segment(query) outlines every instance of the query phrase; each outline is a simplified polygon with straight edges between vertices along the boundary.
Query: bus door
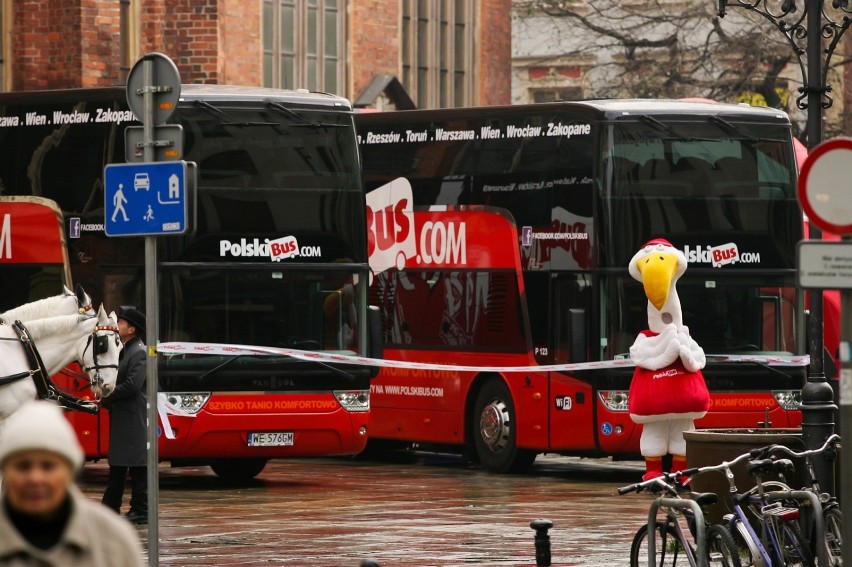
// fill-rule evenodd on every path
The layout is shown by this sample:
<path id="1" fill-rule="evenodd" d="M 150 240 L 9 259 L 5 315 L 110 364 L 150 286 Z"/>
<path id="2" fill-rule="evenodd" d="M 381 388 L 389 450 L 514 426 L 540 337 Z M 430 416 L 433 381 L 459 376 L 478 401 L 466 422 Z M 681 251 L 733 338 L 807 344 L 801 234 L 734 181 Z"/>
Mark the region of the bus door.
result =
<path id="1" fill-rule="evenodd" d="M 538 362 L 559 365 L 581 364 L 589 361 L 592 347 L 589 343 L 593 298 L 590 272 L 556 272 L 551 275 L 550 294 L 550 321 L 549 360 Z M 589 372 L 551 371 L 551 402 L 550 445 L 555 450 L 595 450 L 596 390 Z"/>

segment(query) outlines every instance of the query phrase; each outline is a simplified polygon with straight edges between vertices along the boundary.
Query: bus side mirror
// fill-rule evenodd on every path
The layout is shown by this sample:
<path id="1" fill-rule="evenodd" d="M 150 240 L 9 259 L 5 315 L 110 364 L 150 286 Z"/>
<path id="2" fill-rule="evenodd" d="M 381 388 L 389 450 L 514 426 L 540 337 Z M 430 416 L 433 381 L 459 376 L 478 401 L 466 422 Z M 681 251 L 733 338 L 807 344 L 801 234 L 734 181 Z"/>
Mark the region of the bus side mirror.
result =
<path id="1" fill-rule="evenodd" d="M 383 341 L 382 326 L 380 309 L 376 306 L 368 306 L 367 315 L 368 329 L 369 333 L 368 338 L 368 357 L 376 359 L 382 359 L 384 350 Z M 371 366 L 371 378 L 377 377 L 380 368 L 378 366 Z"/>
<path id="2" fill-rule="evenodd" d="M 579 308 L 572 308 L 568 310 L 568 327 L 570 330 L 570 342 L 571 346 L 570 355 L 570 363 L 576 363 L 587 362 L 588 358 L 588 343 L 586 329 L 586 310 Z"/>

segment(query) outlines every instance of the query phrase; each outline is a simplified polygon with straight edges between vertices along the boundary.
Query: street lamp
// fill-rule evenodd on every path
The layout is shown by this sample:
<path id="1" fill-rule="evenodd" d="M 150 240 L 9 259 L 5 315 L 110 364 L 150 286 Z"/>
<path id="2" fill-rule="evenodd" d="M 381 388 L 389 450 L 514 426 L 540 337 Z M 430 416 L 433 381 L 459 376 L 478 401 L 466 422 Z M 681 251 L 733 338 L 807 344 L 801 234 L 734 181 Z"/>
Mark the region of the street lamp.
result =
<path id="1" fill-rule="evenodd" d="M 832 0 L 830 12 L 822 0 L 799 0 L 803 7 L 800 13 L 795 0 L 719 0 L 719 17 L 725 17 L 727 7 L 743 8 L 766 18 L 783 34 L 792 48 L 800 66 L 802 78 L 801 94 L 796 101 L 798 108 L 807 111 L 807 146 L 812 149 L 821 142 L 823 110 L 832 106 L 831 87 L 826 81 L 831 58 L 842 36 L 852 22 L 849 0 Z M 833 390 L 827 382 L 824 371 L 823 298 L 821 292 L 812 290 L 810 296 L 810 317 L 808 323 L 809 340 L 808 345 L 811 360 L 808 378 L 802 392 L 802 437 L 807 449 L 817 449 L 834 430 L 834 413 L 837 408 L 833 402 Z M 834 493 L 834 472 L 830 462 L 818 458 L 814 464 L 820 484 L 824 490 Z M 820 230 L 811 223 L 810 238 L 821 239 Z M 828 46 L 823 50 L 824 40 L 828 40 Z"/>

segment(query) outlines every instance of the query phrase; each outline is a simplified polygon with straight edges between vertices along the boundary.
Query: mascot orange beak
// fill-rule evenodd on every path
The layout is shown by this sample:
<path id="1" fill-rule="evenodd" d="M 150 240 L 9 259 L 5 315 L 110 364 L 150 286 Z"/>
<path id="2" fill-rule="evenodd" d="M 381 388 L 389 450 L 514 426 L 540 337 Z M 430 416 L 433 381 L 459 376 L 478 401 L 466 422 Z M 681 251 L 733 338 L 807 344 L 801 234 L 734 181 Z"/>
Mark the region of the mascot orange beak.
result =
<path id="1" fill-rule="evenodd" d="M 659 310 L 664 306 L 668 298 L 669 292 L 678 267 L 678 259 L 676 255 L 662 252 L 654 252 L 638 262 L 636 268 L 642 276 L 642 280 L 646 296 L 655 308 Z"/>

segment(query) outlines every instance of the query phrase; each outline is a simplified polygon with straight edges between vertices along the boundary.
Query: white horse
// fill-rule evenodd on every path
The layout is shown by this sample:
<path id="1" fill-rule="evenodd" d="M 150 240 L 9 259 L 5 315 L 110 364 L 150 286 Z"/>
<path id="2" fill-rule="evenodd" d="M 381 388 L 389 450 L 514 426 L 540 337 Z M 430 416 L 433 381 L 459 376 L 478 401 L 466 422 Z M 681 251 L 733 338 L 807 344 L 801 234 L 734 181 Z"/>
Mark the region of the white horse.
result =
<path id="1" fill-rule="evenodd" d="M 25 322 L 33 320 L 62 315 L 82 314 L 95 315 L 91 299 L 79 283 L 76 288 L 76 294 L 65 286 L 62 294 L 34 301 L 9 310 L 0 314 L 0 321 L 4 324 L 11 324 L 19 320 Z"/>
<path id="2" fill-rule="evenodd" d="M 96 315 L 80 314 L 66 315 L 33 320 L 20 325 L 0 325 L 0 414 L 0 424 L 26 401 L 40 397 L 54 398 L 62 396 L 51 384 L 49 377 L 76 360 L 88 375 L 96 397 L 107 396 L 115 387 L 119 357 L 122 346 L 119 337 L 116 320 L 113 314 L 107 315 L 102 305 Z"/>

